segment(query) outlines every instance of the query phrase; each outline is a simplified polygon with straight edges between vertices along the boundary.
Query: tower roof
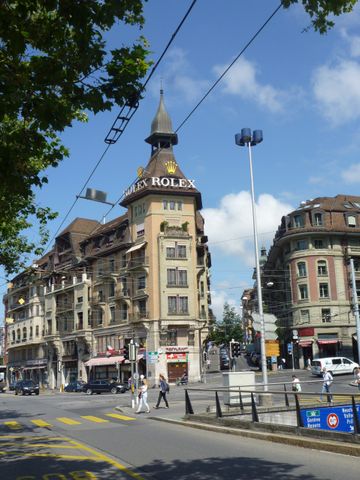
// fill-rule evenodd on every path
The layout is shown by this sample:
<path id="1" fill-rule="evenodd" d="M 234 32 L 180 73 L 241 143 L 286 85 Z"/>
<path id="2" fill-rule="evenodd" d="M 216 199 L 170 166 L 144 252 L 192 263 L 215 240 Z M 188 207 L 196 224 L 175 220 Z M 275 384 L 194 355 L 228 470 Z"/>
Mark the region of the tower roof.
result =
<path id="1" fill-rule="evenodd" d="M 160 100 L 159 104 L 158 109 L 154 118 L 151 125 L 151 131 L 150 136 L 145 139 L 146 142 L 150 144 L 154 147 L 165 146 L 165 144 L 170 145 L 176 145 L 178 142 L 177 134 L 173 132 L 172 121 L 165 108 L 163 91 L 161 88 L 160 93 Z"/>

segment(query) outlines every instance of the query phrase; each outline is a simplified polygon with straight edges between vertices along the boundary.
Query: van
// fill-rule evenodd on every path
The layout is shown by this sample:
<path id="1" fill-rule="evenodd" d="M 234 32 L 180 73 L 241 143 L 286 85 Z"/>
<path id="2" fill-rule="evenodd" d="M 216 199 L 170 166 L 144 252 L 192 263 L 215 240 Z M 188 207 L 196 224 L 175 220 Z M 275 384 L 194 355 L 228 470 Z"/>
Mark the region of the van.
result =
<path id="1" fill-rule="evenodd" d="M 312 360 L 311 365 L 311 372 L 313 375 L 320 376 L 322 375 L 322 371 L 325 367 L 332 375 L 349 374 L 354 372 L 355 368 L 359 368 L 359 365 L 355 362 L 345 357 L 327 357 L 325 358 L 317 358 Z"/>

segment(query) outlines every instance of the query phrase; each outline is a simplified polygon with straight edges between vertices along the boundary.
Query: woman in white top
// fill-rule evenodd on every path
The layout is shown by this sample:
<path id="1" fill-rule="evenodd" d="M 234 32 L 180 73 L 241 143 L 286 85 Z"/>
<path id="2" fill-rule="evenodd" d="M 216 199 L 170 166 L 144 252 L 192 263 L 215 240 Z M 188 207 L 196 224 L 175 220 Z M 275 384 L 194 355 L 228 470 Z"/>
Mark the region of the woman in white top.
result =
<path id="1" fill-rule="evenodd" d="M 148 387 L 147 381 L 144 376 L 145 375 L 140 375 L 140 379 L 139 398 L 139 404 L 136 413 L 140 413 L 142 409 L 143 405 L 146 409 L 146 413 L 150 413 L 150 408 L 147 402 L 147 398 L 148 392 L 147 393 Z"/>

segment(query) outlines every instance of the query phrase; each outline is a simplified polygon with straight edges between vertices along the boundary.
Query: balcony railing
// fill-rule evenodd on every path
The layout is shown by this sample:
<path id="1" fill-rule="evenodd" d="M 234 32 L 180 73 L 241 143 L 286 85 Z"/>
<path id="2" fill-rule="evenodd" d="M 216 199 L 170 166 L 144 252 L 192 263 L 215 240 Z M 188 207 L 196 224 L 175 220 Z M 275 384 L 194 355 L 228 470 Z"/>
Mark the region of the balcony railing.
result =
<path id="1" fill-rule="evenodd" d="M 149 317 L 149 312 L 145 312 L 146 311 L 142 312 L 137 312 L 129 314 L 129 321 L 140 321 L 144 319 L 148 319 Z"/>
<path id="2" fill-rule="evenodd" d="M 74 309 L 74 304 L 72 303 L 58 303 L 56 306 L 56 311 L 57 313 L 69 311 Z"/>
<path id="3" fill-rule="evenodd" d="M 142 268 L 149 265 L 149 257 L 147 256 L 143 256 L 145 257 L 137 257 L 130 260 L 129 261 L 127 265 L 128 270 L 129 269 Z"/>

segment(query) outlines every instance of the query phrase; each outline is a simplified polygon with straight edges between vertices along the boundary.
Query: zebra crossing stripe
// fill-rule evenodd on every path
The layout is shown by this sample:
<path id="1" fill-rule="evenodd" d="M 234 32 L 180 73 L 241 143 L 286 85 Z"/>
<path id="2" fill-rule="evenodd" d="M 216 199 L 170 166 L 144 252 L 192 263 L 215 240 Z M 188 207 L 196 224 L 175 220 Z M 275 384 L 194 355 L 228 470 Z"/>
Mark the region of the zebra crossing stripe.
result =
<path id="1" fill-rule="evenodd" d="M 53 426 L 49 423 L 40 419 L 38 420 L 34 419 L 36 420 L 31 420 L 32 423 L 39 427 L 50 427 Z"/>
<path id="2" fill-rule="evenodd" d="M 80 422 L 67 417 L 59 417 L 55 419 L 58 420 L 58 421 L 68 425 L 79 425 L 82 423 Z"/>
<path id="3" fill-rule="evenodd" d="M 104 415 L 118 419 L 126 421 L 131 421 L 136 420 L 135 418 L 113 413 L 108 413 Z"/>
<path id="4" fill-rule="evenodd" d="M 82 418 L 95 423 L 104 423 L 109 422 L 108 420 L 93 416 L 81 416 L 81 418 Z"/>
<path id="5" fill-rule="evenodd" d="M 17 421 L 7 421 L 3 424 L 12 430 L 19 430 L 23 428 Z"/>

